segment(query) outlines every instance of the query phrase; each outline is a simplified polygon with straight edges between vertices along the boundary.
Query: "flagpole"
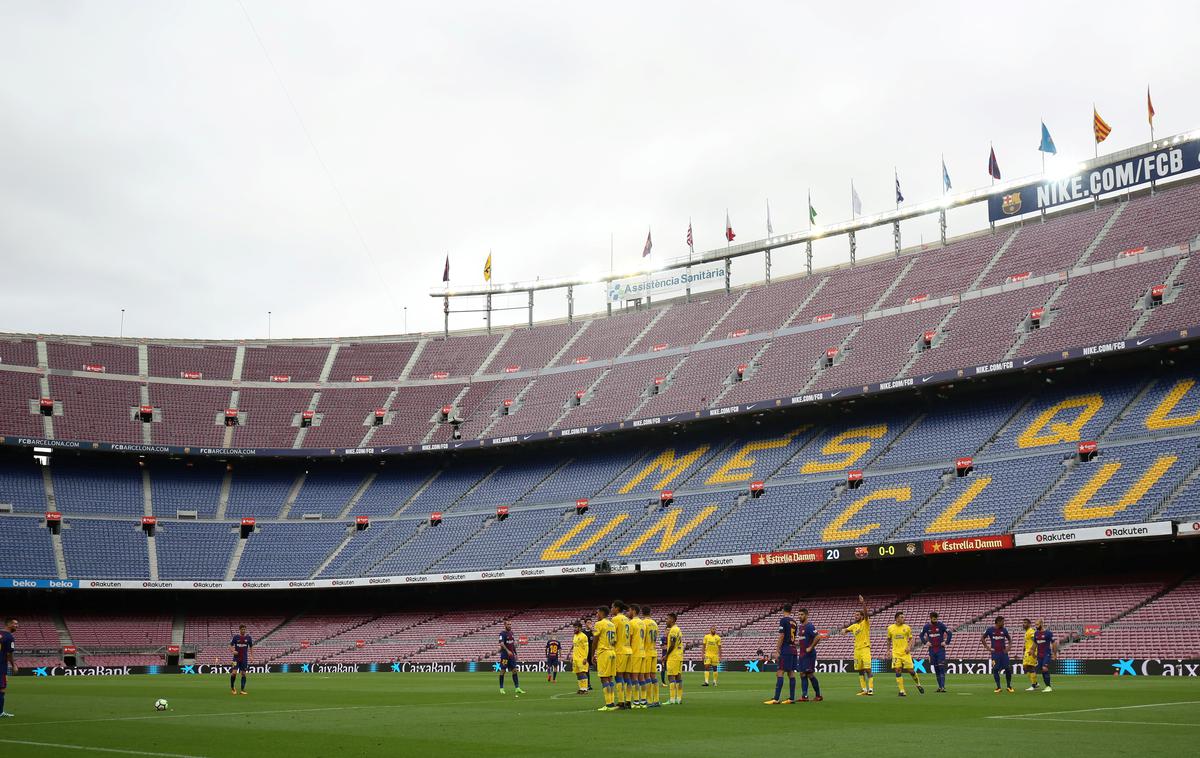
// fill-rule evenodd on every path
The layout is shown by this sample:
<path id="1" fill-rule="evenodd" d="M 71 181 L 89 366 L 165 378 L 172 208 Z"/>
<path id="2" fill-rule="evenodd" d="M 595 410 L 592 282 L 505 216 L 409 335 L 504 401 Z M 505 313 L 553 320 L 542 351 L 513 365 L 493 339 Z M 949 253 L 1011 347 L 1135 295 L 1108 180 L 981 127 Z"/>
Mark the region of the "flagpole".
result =
<path id="1" fill-rule="evenodd" d="M 1096 117 L 1098 112 L 1094 103 L 1093 104 L 1093 109 L 1094 115 L 1093 119 L 1094 141 L 1094 157 L 1098 159 L 1098 151 L 1099 141 L 1095 139 L 1096 135 L 1095 134 Z"/>

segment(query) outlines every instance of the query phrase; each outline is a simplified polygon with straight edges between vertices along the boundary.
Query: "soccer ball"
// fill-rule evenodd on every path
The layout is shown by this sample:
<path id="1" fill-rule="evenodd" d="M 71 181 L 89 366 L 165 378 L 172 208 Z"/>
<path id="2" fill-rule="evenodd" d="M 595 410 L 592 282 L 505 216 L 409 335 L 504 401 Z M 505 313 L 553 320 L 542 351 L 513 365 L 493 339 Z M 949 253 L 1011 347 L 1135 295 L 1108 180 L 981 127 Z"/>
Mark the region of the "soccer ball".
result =
<path id="1" fill-rule="evenodd" d="M 168 700 L 160 698 L 154 702 L 154 707 L 156 711 L 166 711 L 168 708 Z"/>

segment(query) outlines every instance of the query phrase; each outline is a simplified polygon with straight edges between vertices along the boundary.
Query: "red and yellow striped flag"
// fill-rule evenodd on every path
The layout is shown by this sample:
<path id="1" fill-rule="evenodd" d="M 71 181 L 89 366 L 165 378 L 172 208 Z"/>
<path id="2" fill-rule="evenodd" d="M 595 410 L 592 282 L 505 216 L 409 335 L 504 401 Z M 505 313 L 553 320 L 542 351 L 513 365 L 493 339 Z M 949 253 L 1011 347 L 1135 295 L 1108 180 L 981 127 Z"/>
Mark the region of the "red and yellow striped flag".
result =
<path id="1" fill-rule="evenodd" d="M 1100 116 L 1094 106 L 1094 130 L 1095 142 L 1098 144 L 1102 142 L 1108 137 L 1112 130 L 1105 120 Z"/>

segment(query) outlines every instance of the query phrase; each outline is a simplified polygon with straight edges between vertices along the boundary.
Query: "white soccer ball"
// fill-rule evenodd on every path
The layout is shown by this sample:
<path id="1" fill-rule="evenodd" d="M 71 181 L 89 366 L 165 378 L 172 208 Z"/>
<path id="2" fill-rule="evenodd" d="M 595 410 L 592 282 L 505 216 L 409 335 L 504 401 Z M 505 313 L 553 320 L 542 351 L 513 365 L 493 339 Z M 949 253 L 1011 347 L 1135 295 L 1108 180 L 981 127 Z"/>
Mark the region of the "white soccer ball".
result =
<path id="1" fill-rule="evenodd" d="M 164 711 L 168 710 L 169 705 L 167 700 L 159 698 L 154 703 L 154 707 L 156 711 Z"/>

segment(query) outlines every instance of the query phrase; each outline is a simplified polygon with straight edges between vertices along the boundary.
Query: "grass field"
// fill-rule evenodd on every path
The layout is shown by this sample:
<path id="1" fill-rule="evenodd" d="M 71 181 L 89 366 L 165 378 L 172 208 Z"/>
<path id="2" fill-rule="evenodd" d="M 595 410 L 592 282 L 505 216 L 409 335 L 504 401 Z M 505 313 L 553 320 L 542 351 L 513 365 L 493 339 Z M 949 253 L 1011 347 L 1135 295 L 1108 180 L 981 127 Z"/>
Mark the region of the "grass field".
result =
<path id="1" fill-rule="evenodd" d="M 738 757 L 770 750 L 816 751 L 820 754 L 910 754 L 932 750 L 951 755 L 1102 755 L 1128 751 L 1143 755 L 1191 755 L 1200 736 L 1200 679 L 1058 676 L 1054 693 L 1017 693 L 993 694 L 990 677 L 951 677 L 948 694 L 896 696 L 893 676 L 877 676 L 875 698 L 854 697 L 858 680 L 847 675 L 827 675 L 821 681 L 825 702 L 772 707 L 760 704 L 774 691 L 772 674 L 723 673 L 719 688 L 702 688 L 700 675 L 689 675 L 683 707 L 599 714 L 600 695 L 576 696 L 570 674 L 551 685 L 534 673 L 522 677 L 526 696 L 500 695 L 493 674 L 379 674 L 332 675 L 278 674 L 253 676 L 248 697 L 230 696 L 227 677 L 166 675 L 104 678 L 10 678 L 7 707 L 17 718 L 0 720 L 0 754 L 28 757 L 102 755 L 183 756 L 349 756 L 444 755 L 515 756 L 602 755 L 613 750 L 649 755 Z M 155 713 L 151 704 L 160 697 L 170 700 L 170 711 Z"/>

